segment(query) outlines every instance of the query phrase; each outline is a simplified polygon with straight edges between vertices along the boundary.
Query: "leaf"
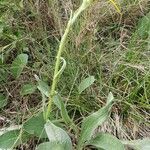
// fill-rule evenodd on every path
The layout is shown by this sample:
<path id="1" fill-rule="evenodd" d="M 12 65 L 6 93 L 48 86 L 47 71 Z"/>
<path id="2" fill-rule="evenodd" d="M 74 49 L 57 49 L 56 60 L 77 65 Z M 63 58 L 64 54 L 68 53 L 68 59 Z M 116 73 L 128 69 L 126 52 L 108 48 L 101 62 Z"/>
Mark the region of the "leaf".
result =
<path id="1" fill-rule="evenodd" d="M 89 76 L 89 77 L 83 80 L 80 84 L 78 88 L 79 94 L 80 94 L 91 85 L 93 84 L 95 80 L 94 76 Z"/>
<path id="2" fill-rule="evenodd" d="M 11 71 L 14 77 L 17 78 L 18 78 L 23 70 L 23 68 L 27 65 L 28 59 L 28 55 L 26 54 L 22 54 L 18 55 L 12 63 L 11 67 Z"/>
<path id="3" fill-rule="evenodd" d="M 29 135 L 25 132 L 20 135 L 20 130 L 11 130 L 13 131 L 9 131 L 5 133 L 0 136 L 0 149 L 4 150 L 7 149 L 11 149 L 15 146 L 20 145 L 22 143 L 27 141 L 29 137 Z"/>
<path id="4" fill-rule="evenodd" d="M 12 147 L 16 141 L 19 135 L 20 131 L 18 130 L 14 130 L 12 131 L 6 132 L 6 133 L 0 136 L 0 149 L 8 149 Z"/>
<path id="5" fill-rule="evenodd" d="M 69 116 L 65 106 L 62 99 L 60 95 L 58 95 L 58 94 L 54 96 L 54 102 L 57 107 L 61 110 L 61 115 L 66 124 L 71 125 L 72 123 L 72 121 Z"/>
<path id="6" fill-rule="evenodd" d="M 93 134 L 94 130 L 104 122 L 109 116 L 111 107 L 112 107 L 113 103 L 113 99 L 109 99 L 107 102 L 106 106 L 104 106 L 104 107 L 100 109 L 96 112 L 92 114 L 83 120 L 82 126 L 81 129 L 81 135 L 79 139 L 79 143 L 78 146 L 79 148 L 83 146 L 85 143 L 86 142 L 90 140 Z"/>
<path id="7" fill-rule="evenodd" d="M 72 150 L 72 145 L 71 140 L 67 133 L 62 129 L 56 126 L 52 123 L 49 121 L 45 124 L 45 130 L 49 139 L 50 142 L 55 142 L 59 144 L 60 145 L 61 143 L 62 147 L 61 145 L 62 150 Z"/>
<path id="8" fill-rule="evenodd" d="M 47 85 L 48 84 L 43 81 L 39 79 L 38 80 L 38 87 L 37 85 L 38 90 L 46 96 L 49 97 L 49 93 L 50 87 Z"/>
<path id="9" fill-rule="evenodd" d="M 35 149 L 38 150 L 67 150 L 63 148 L 63 144 L 54 142 L 46 142 L 41 144 Z"/>
<path id="10" fill-rule="evenodd" d="M 4 95 L 0 93 L 0 108 L 2 108 L 7 105 L 7 99 Z"/>
<path id="11" fill-rule="evenodd" d="M 133 149 L 138 150 L 150 150 L 150 138 L 146 138 L 141 140 L 139 139 L 140 140 L 126 141 L 122 141 L 122 143 Z"/>
<path id="12" fill-rule="evenodd" d="M 56 94 L 53 99 L 54 102 L 56 106 L 60 109 L 62 118 L 64 119 L 65 123 L 70 125 L 73 124 L 73 123 L 69 116 L 65 106 L 61 97 L 59 94 Z M 48 97 L 49 97 L 49 91 L 50 87 L 44 82 L 36 77 L 36 78 L 38 82 L 38 88 L 42 94 L 43 94 Z"/>
<path id="13" fill-rule="evenodd" d="M 104 150 L 125 150 L 124 146 L 119 139 L 116 138 L 116 137 L 106 133 L 99 133 L 96 137 L 89 142 L 89 145 L 92 145 L 96 147 L 96 148 L 100 148 Z"/>
<path id="14" fill-rule="evenodd" d="M 20 92 L 20 93 L 22 96 L 34 93 L 37 87 L 36 85 L 30 84 L 27 84 L 23 85 L 23 86 Z"/>
<path id="15" fill-rule="evenodd" d="M 23 124 L 23 129 L 30 134 L 41 138 L 47 138 L 47 136 L 44 129 L 45 121 L 43 117 L 43 114 L 41 113 L 36 116 L 34 116 L 32 117 Z"/>

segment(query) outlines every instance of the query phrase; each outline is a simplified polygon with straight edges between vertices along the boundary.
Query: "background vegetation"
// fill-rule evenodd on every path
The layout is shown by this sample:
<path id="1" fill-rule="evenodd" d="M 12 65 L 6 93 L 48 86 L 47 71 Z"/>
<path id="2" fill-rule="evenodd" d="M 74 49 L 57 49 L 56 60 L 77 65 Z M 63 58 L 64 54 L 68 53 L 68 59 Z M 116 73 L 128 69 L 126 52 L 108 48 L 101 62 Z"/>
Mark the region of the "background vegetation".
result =
<path id="1" fill-rule="evenodd" d="M 111 133 L 120 139 L 133 140 L 139 138 L 148 137 L 150 134 L 150 116 L 149 112 L 150 106 L 149 102 L 150 96 L 150 4 L 148 0 L 141 0 L 118 1 L 122 10 L 122 17 L 117 13 L 112 5 L 108 1 L 102 0 L 93 5 L 79 17 L 70 34 L 65 46 L 65 51 L 63 55 L 67 63 L 67 65 L 61 77 L 57 87 L 60 94 L 62 96 L 69 114 L 76 124 L 80 124 L 82 119 L 105 105 L 108 93 L 111 91 L 118 102 L 113 106 L 110 118 L 97 130 Z M 55 0 L 0 0 L 0 114 L 0 127 L 3 129 L 10 126 L 14 128 L 23 123 L 29 118 L 41 110 L 42 102 L 42 97 L 37 87 L 38 85 L 36 75 L 45 83 L 50 86 L 52 81 L 54 69 L 55 58 L 61 37 L 63 33 L 70 15 L 70 11 L 78 8 L 81 2 L 80 0 L 67 0 L 63 1 Z M 92 85 L 80 94 L 78 90 L 80 83 L 89 76 L 94 76 L 96 80 Z M 37 137 L 30 139 L 27 144 L 21 144 L 21 149 L 33 149 L 41 142 Z M 60 112 L 54 107 L 52 118 L 57 119 L 59 125 L 61 121 Z M 68 133 L 72 136 L 69 126 L 66 126 Z M 73 136 L 74 144 L 76 141 Z"/>

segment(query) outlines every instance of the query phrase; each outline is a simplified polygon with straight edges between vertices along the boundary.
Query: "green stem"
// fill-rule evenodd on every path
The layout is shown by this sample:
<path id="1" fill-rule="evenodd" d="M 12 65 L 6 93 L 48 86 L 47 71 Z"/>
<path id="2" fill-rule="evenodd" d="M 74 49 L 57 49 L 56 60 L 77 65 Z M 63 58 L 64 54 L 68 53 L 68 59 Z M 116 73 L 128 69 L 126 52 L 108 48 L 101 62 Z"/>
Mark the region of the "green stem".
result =
<path id="1" fill-rule="evenodd" d="M 63 36 L 62 37 L 59 47 L 58 52 L 56 58 L 55 69 L 53 78 L 52 85 L 50 92 L 48 105 L 46 113 L 46 120 L 48 120 L 49 115 L 51 111 L 52 104 L 54 95 L 55 95 L 55 90 L 57 85 L 58 79 L 59 73 L 58 75 L 60 64 L 61 56 L 64 49 L 65 43 L 66 41 L 71 28 L 80 14 L 81 14 L 84 9 L 86 9 L 84 5 L 85 5 L 83 2 L 82 4 L 79 8 L 79 9 L 74 13 L 73 18 L 71 14 L 70 20 L 69 20 L 65 31 Z"/>

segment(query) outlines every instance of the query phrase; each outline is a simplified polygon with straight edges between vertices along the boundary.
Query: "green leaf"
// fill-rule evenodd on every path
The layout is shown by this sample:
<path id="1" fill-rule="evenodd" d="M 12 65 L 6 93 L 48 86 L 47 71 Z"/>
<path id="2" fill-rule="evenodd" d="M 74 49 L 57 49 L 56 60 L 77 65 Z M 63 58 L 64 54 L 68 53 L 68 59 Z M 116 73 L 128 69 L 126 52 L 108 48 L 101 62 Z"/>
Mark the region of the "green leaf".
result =
<path id="1" fill-rule="evenodd" d="M 0 108 L 2 108 L 7 105 L 7 99 L 4 95 L 0 93 Z"/>
<path id="2" fill-rule="evenodd" d="M 66 124 L 67 124 L 71 125 L 73 123 L 69 116 L 64 103 L 63 102 L 63 101 L 60 95 L 58 94 L 55 95 L 53 100 L 56 106 L 60 109 L 61 113 L 61 115 Z M 38 88 L 42 94 L 43 94 L 48 97 L 49 97 L 49 91 L 50 87 L 44 82 L 39 79 L 37 79 L 38 83 Z"/>
<path id="3" fill-rule="evenodd" d="M 63 101 L 60 95 L 59 96 L 58 94 L 54 96 L 54 102 L 57 107 L 61 110 L 61 115 L 66 124 L 71 125 L 72 123 L 72 121 L 69 116 L 64 103 L 63 102 Z"/>
<path id="4" fill-rule="evenodd" d="M 79 139 L 79 143 L 78 146 L 79 148 L 84 146 L 85 142 L 89 142 L 87 141 L 91 140 L 91 138 L 95 129 L 99 126 L 105 121 L 107 120 L 105 119 L 108 119 L 112 105 L 113 105 L 113 99 L 108 99 L 106 106 L 104 106 L 104 107 L 100 109 L 96 112 L 92 114 L 83 120 L 82 126 L 81 129 L 81 135 Z"/>
<path id="5" fill-rule="evenodd" d="M 14 130 L 12 131 L 6 132 L 6 133 L 0 136 L 0 149 L 8 149 L 12 147 L 14 145 L 18 138 L 20 131 L 18 130 Z"/>
<path id="6" fill-rule="evenodd" d="M 49 97 L 49 93 L 50 87 L 47 85 L 48 84 L 43 81 L 39 79 L 38 80 L 38 86 L 37 87 L 39 91 L 47 97 Z"/>
<path id="7" fill-rule="evenodd" d="M 28 59 L 28 55 L 26 54 L 22 54 L 18 55 L 12 63 L 11 67 L 11 71 L 14 77 L 17 78 L 19 77 L 22 72 L 24 67 L 27 65 Z"/>
<path id="8" fill-rule="evenodd" d="M 52 123 L 49 121 L 45 124 L 45 130 L 46 132 L 50 142 L 55 142 L 62 145 L 61 147 L 62 149 L 60 150 L 72 150 L 72 145 L 71 140 L 67 133 L 62 129 L 56 126 Z"/>
<path id="9" fill-rule="evenodd" d="M 91 85 L 93 84 L 95 80 L 94 76 L 89 76 L 89 77 L 83 80 L 80 84 L 78 88 L 79 94 L 80 94 Z"/>
<path id="10" fill-rule="evenodd" d="M 35 149 L 38 150 L 67 150 L 65 149 L 64 149 L 63 144 L 55 142 L 46 142 L 41 144 Z"/>
<path id="11" fill-rule="evenodd" d="M 7 82 L 8 76 L 8 72 L 1 68 L 0 69 L 0 84 L 3 80 L 3 82 Z M 0 60 L 1 61 L 1 57 Z M 1 63 L 2 62 L 0 62 L 0 63 Z"/>
<path id="12" fill-rule="evenodd" d="M 99 133 L 96 137 L 89 142 L 89 145 L 92 145 L 96 147 L 96 148 L 100 148 L 104 150 L 125 150 L 124 146 L 121 142 L 120 140 L 113 136 L 109 134 L 103 133 Z"/>
<path id="13" fill-rule="evenodd" d="M 28 134 L 25 132 L 21 133 L 21 131 L 19 130 L 11 130 L 13 131 L 9 131 L 5 133 L 0 136 L 0 149 L 5 150 L 5 149 L 9 149 L 13 148 L 12 149 L 18 145 L 20 145 L 22 143 L 26 142 L 29 138 L 29 134 Z"/>
<path id="14" fill-rule="evenodd" d="M 36 85 L 30 84 L 27 84 L 23 85 L 23 86 L 20 92 L 20 93 L 22 96 L 34 93 L 37 87 Z"/>
<path id="15" fill-rule="evenodd" d="M 44 129 L 45 121 L 43 117 L 43 114 L 41 113 L 36 116 L 34 116 L 32 117 L 23 124 L 23 129 L 30 134 L 41 138 L 47 138 L 47 136 Z"/>
<path id="16" fill-rule="evenodd" d="M 139 139 L 140 140 L 126 141 L 122 141 L 122 143 L 135 150 L 150 150 L 150 138 L 146 138 L 141 140 Z"/>

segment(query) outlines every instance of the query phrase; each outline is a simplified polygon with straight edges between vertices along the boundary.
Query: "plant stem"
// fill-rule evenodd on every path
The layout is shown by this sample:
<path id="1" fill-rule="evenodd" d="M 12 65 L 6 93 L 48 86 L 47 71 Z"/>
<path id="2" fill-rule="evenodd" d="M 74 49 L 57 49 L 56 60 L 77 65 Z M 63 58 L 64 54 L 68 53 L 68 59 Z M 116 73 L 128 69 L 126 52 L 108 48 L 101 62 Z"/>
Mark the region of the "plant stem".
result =
<path id="1" fill-rule="evenodd" d="M 58 79 L 59 73 L 58 75 L 60 64 L 61 56 L 64 49 L 65 43 L 66 41 L 71 28 L 75 22 L 78 17 L 82 12 L 83 11 L 88 7 L 85 6 L 85 2 L 83 2 L 79 8 L 79 10 L 78 8 L 72 17 L 72 13 L 70 19 L 71 20 L 69 20 L 65 31 L 63 36 L 62 37 L 59 47 L 58 52 L 56 58 L 55 69 L 53 78 L 52 85 L 49 96 L 49 100 L 48 105 L 46 112 L 46 118 L 45 118 L 47 122 L 50 112 L 51 112 L 51 108 L 53 100 L 53 98 L 55 94 L 55 90 L 57 85 Z"/>

